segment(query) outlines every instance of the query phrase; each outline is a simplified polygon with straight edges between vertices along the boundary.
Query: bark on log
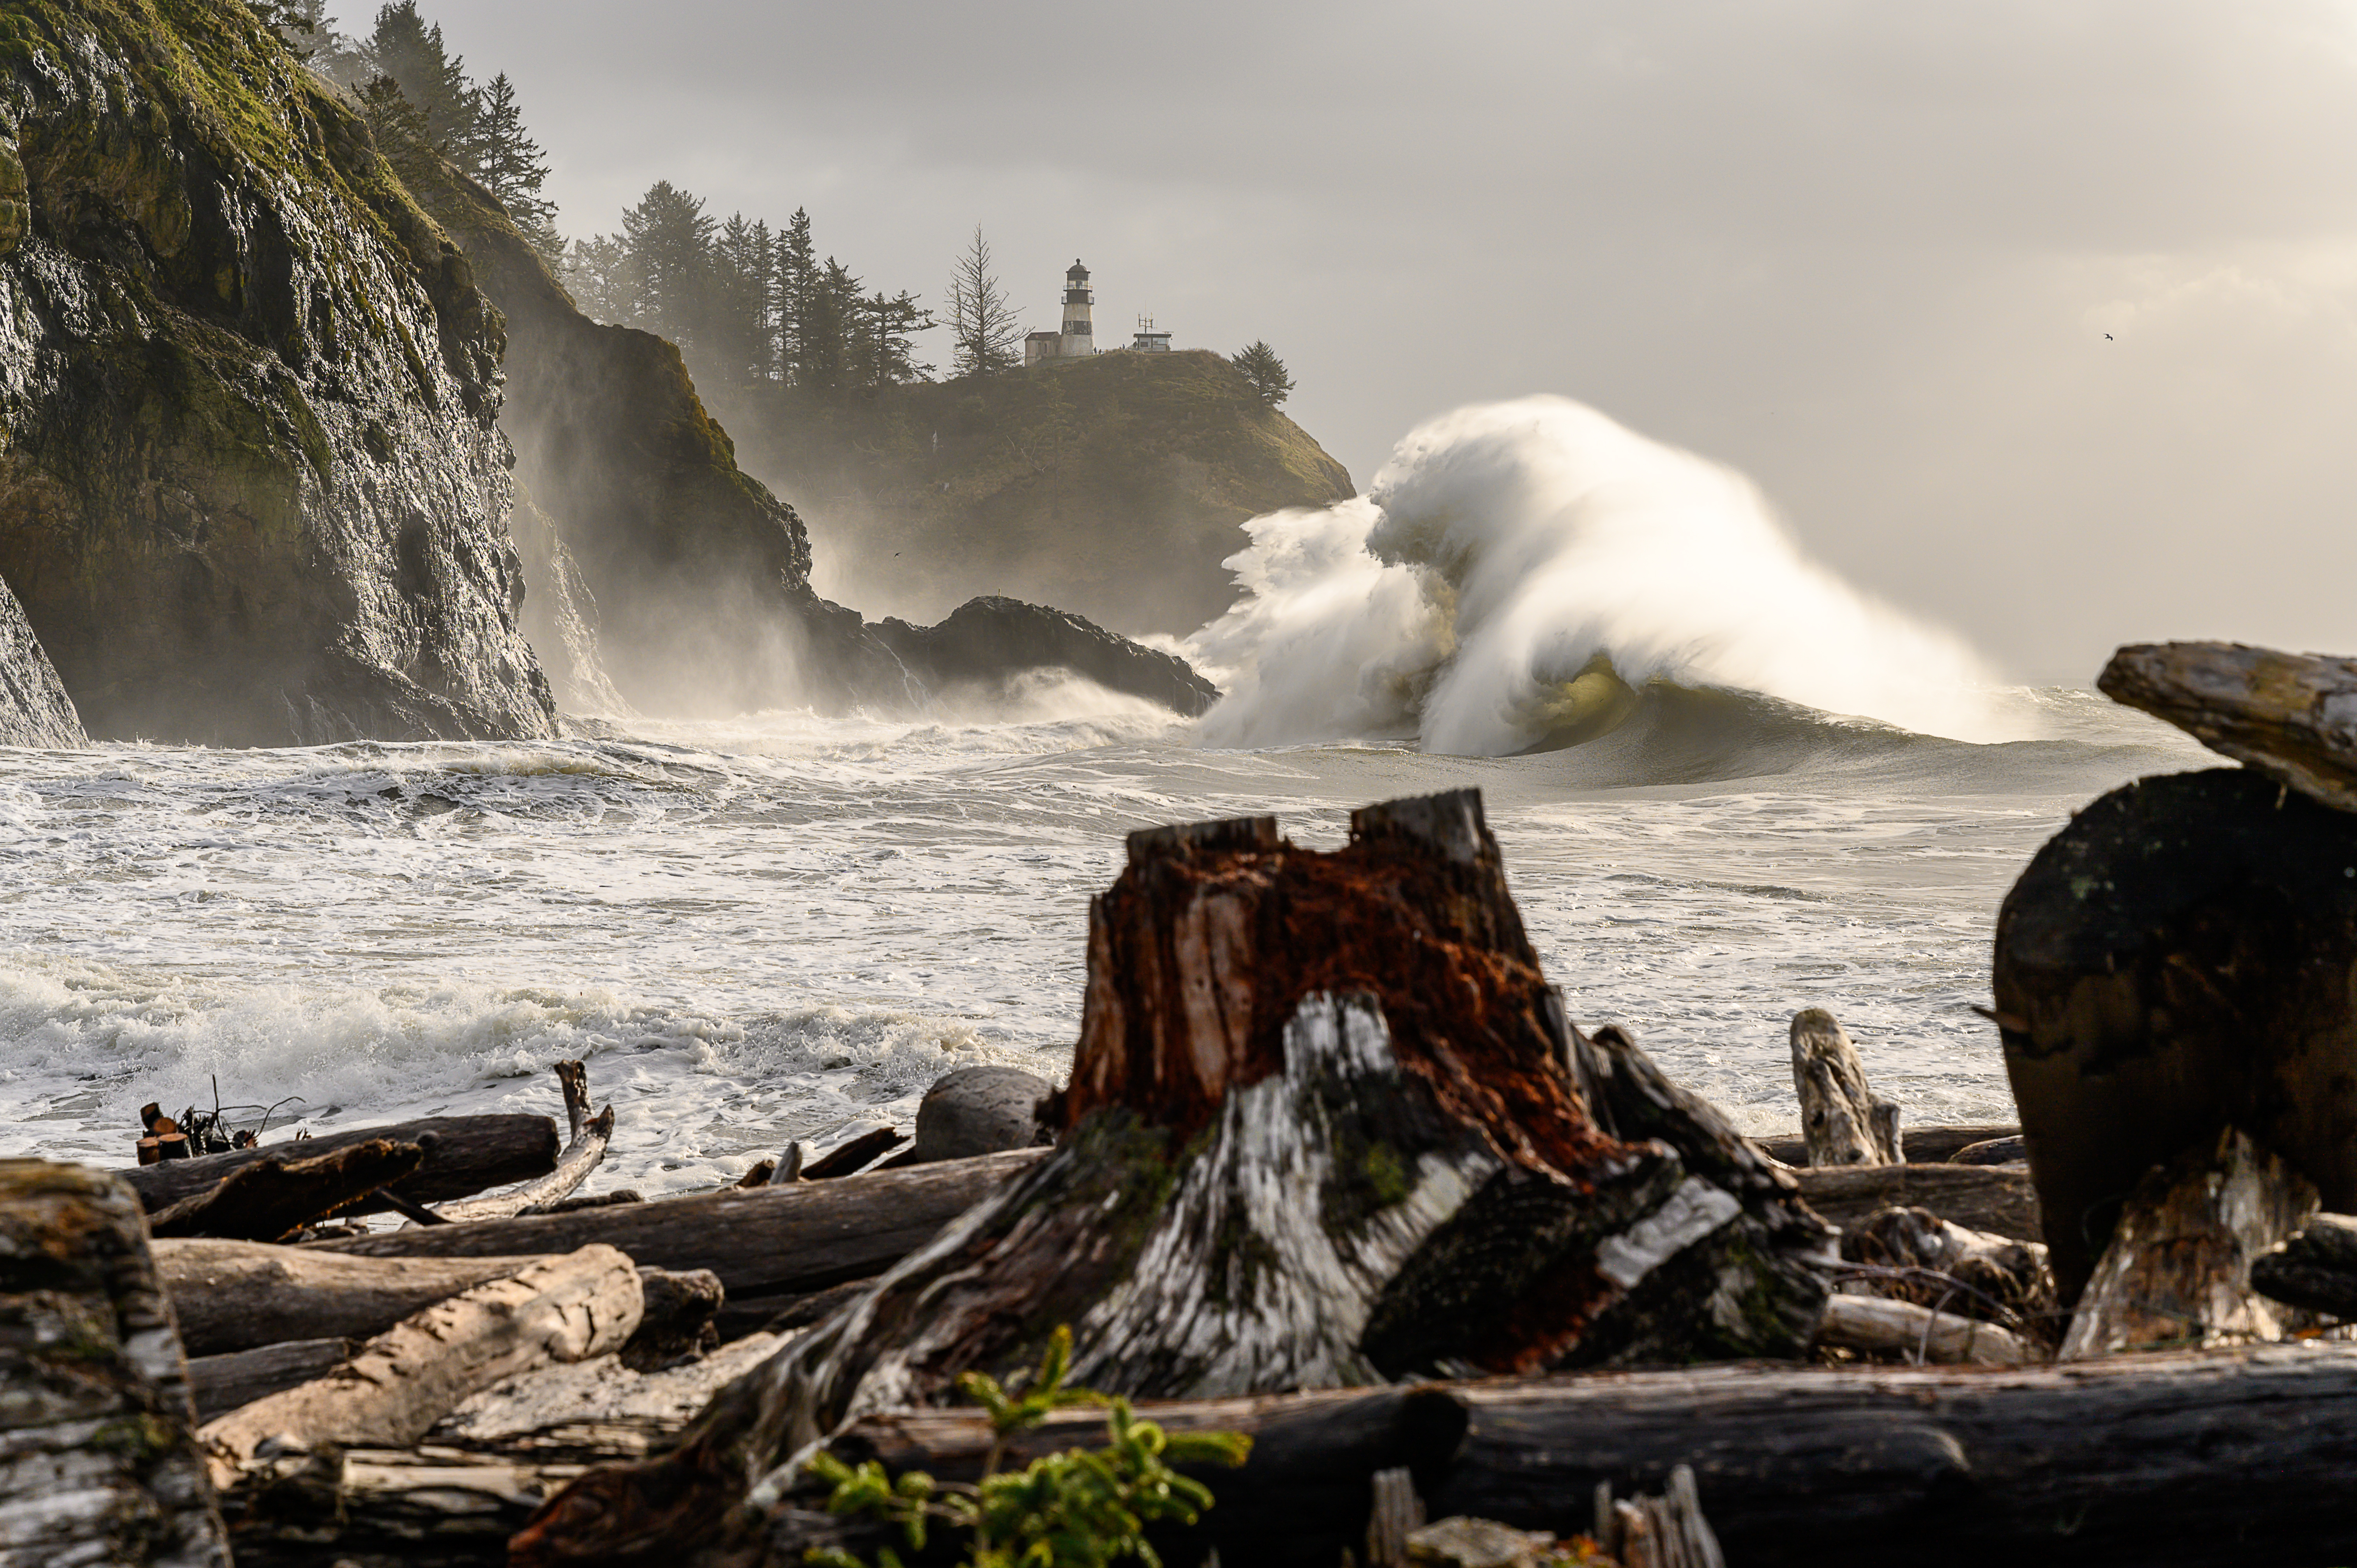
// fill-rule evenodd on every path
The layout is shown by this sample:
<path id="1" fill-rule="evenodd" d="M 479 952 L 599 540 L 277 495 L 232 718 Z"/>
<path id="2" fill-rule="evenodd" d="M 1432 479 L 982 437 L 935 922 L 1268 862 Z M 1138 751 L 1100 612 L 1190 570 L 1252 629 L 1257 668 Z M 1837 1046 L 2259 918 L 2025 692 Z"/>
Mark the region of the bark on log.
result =
<path id="1" fill-rule="evenodd" d="M 1475 793 L 1467 791 L 1357 811 L 1348 847 L 1318 854 L 1282 843 L 1268 818 L 1132 834 L 1129 869 L 1092 908 L 1089 978 L 1071 1082 L 1050 1114 L 1066 1128 L 1054 1152 L 720 1398 L 664 1461 L 600 1471 L 557 1499 L 519 1542 L 519 1563 L 613 1549 L 615 1535 L 691 1543 L 728 1527 L 716 1562 L 761 1532 L 760 1509 L 728 1517 L 749 1479 L 864 1408 L 947 1398 L 960 1371 L 1028 1367 L 1060 1324 L 1073 1329 L 1073 1380 L 1110 1391 L 1151 1395 L 1364 1383 L 1454 1366 L 1502 1371 L 1648 1359 L 1800 1354 L 1815 1326 L 1826 1290 L 1831 1233 L 1799 1202 L 1794 1187 L 1705 1106 L 1670 1088 L 1617 1030 L 1587 1040 L 1569 1029 L 1523 933 Z"/>
<path id="2" fill-rule="evenodd" d="M 1989 1124 L 1912 1127 L 1901 1126 L 1900 1143 L 1905 1160 L 1914 1164 L 1944 1163 L 1964 1147 L 1994 1139 L 2017 1135 L 2021 1132 L 2018 1125 Z M 1805 1166 L 1808 1163 L 1805 1139 L 1798 1133 L 1768 1135 L 1752 1140 L 1763 1152 L 1788 1165 Z"/>
<path id="3" fill-rule="evenodd" d="M 594 1115 L 590 1112 L 586 1064 L 577 1058 L 555 1062 L 554 1069 L 564 1101 L 569 1131 L 567 1141 L 551 1171 L 511 1191 L 441 1204 L 436 1213 L 444 1223 L 462 1223 L 544 1211 L 568 1198 L 600 1165 L 608 1146 L 615 1123 L 612 1107 Z"/>
<path id="4" fill-rule="evenodd" d="M 1807 1008 L 1794 1015 L 1789 1030 L 1793 1078 L 1802 1115 L 1803 1135 L 1811 1168 L 1904 1164 L 1899 1130 L 1900 1108 L 1897 1102 L 1871 1092 L 1859 1055 L 1837 1019 L 1823 1008 Z"/>
<path id="5" fill-rule="evenodd" d="M 2062 1359 L 2075 1359 L 2166 1346 L 2237 1343 L 2284 1337 L 2283 1311 L 2253 1293 L 2251 1262 L 2296 1230 L 2317 1206 L 2314 1187 L 2232 1128 L 2206 1150 L 2193 1152 L 2147 1176 L 2129 1199 L 2078 1303 L 2061 1349 Z"/>
<path id="6" fill-rule="evenodd" d="M 553 1170 L 560 1145 L 554 1122 L 545 1116 L 499 1114 L 429 1118 L 390 1125 L 326 1133 L 300 1141 L 140 1166 L 115 1172 L 133 1187 L 150 1215 L 207 1187 L 233 1172 L 267 1158 L 296 1155 L 306 1159 L 372 1140 L 418 1144 L 426 1155 L 417 1172 L 395 1185 L 403 1196 L 425 1204 L 465 1197 L 490 1187 L 532 1179 Z M 377 1212 L 388 1206 L 366 1200 L 352 1212 Z"/>
<path id="7" fill-rule="evenodd" d="M 422 1311 L 366 1342 L 354 1357 L 324 1378 L 261 1400 L 202 1426 L 199 1434 L 216 1486 L 227 1487 L 252 1464 L 264 1442 L 291 1438 L 293 1446 L 315 1452 L 325 1444 L 397 1447 L 414 1444 L 464 1399 L 508 1376 L 551 1360 L 573 1361 L 617 1351 L 638 1327 L 642 1309 L 641 1284 L 630 1258 L 608 1247 L 589 1247 L 563 1257 L 541 1260 L 512 1277 L 490 1282 Z"/>
<path id="8" fill-rule="evenodd" d="M 0 1568 L 44 1568 L 65 1563 L 169 1564 L 176 1568 L 228 1568 L 226 1538 L 194 1436 L 185 1367 L 168 1304 L 158 1287 L 138 1202 L 123 1183 L 103 1173 L 34 1160 L 0 1160 Z"/>
<path id="9" fill-rule="evenodd" d="M 1959 1149 L 1952 1157 L 1952 1163 L 1980 1165 L 2027 1165 L 2028 1155 L 2025 1139 L 2017 1134 L 1976 1143 Z"/>
<path id="10" fill-rule="evenodd" d="M 208 1422 L 263 1398 L 321 1377 L 351 1357 L 360 1342 L 350 1338 L 319 1338 L 290 1341 L 188 1359 L 190 1389 L 198 1422 Z"/>
<path id="11" fill-rule="evenodd" d="M 2098 678 L 2098 689 L 2120 703 L 2147 712 L 2189 732 L 2205 745 L 2331 807 L 2357 811 L 2357 660 L 2212 641 L 2122 646 Z"/>
<path id="12" fill-rule="evenodd" d="M 1899 1541 L 1911 1568 L 2245 1568 L 2254 1563 L 2332 1563 L 2357 1552 L 2357 1513 L 2346 1502 L 2346 1477 L 2357 1464 L 2357 1345 L 2324 1342 L 2219 1352 L 2138 1355 L 2058 1368 L 1977 1369 L 1726 1367 L 1139 1406 L 1138 1413 L 1172 1430 L 1241 1429 L 1255 1440 L 1244 1467 L 1201 1474 L 1218 1499 L 1197 1530 L 1156 1539 L 1173 1568 L 1216 1546 L 1231 1568 L 1331 1568 L 1342 1549 L 1361 1547 L 1376 1470 L 1409 1466 L 1430 1514 L 1475 1516 L 1565 1536 L 1588 1528 L 1594 1487 L 1608 1483 L 1618 1495 L 1662 1490 L 1675 1466 L 1692 1465 L 1727 1561 L 1749 1568 L 1803 1568 L 1886 1560 Z M 855 1421 L 829 1446 L 838 1456 L 971 1481 L 992 1443 L 988 1423 L 969 1409 L 879 1412 Z M 1095 1440 L 1102 1416 L 1074 1411 L 1012 1441 L 1007 1465 Z M 799 1563 L 799 1541 L 781 1528 L 757 1563 Z"/>
<path id="13" fill-rule="evenodd" d="M 893 1126 L 879 1127 L 840 1144 L 804 1167 L 800 1174 L 802 1179 L 811 1181 L 829 1179 L 853 1175 L 909 1139 Z"/>
<path id="14" fill-rule="evenodd" d="M 304 1244 L 304 1254 L 388 1258 L 463 1258 L 556 1253 L 599 1242 L 617 1247 L 643 1264 L 674 1270 L 711 1269 L 731 1295 L 810 1291 L 878 1273 L 928 1241 L 945 1225 L 1049 1152 L 1030 1150 L 781 1187 L 724 1191 L 649 1203 L 399 1231 Z"/>
<path id="15" fill-rule="evenodd" d="M 2251 1262 L 2252 1288 L 2272 1299 L 2292 1306 L 2343 1319 L 2357 1319 L 2357 1218 L 2320 1213 L 2309 1216 L 2299 1231 Z"/>
<path id="16" fill-rule="evenodd" d="M 504 1568 L 507 1539 L 553 1491 L 581 1472 L 579 1464 L 535 1463 L 485 1457 L 442 1447 L 403 1450 L 360 1449 L 290 1455 L 260 1461 L 240 1489 L 232 1531 L 238 1568 Z"/>
<path id="17" fill-rule="evenodd" d="M 2063 1303 L 2073 1302 L 2110 1234 L 2121 1203 L 2147 1172 L 2237 1125 L 2316 1185 L 2328 1209 L 2357 1209 L 2357 814 L 2328 809 L 2254 772 L 2237 769 L 2156 777 L 2115 791 L 2085 809 L 2038 854 L 2003 903 L 1993 955 L 1996 1012 Z"/>
<path id="18" fill-rule="evenodd" d="M 424 1151 L 416 1144 L 373 1139 L 312 1156 L 291 1158 L 277 1153 L 238 1169 L 214 1184 L 150 1215 L 151 1234 L 159 1239 L 210 1238 L 263 1242 L 274 1240 L 413 1174 L 424 1161 Z"/>
<path id="19" fill-rule="evenodd" d="M 2043 1240 L 2044 1234 L 2037 1193 L 2030 1174 L 2017 1167 L 1941 1165 L 1910 1165 L 1796 1170 L 1789 1174 L 1809 1206 L 1831 1223 L 1846 1229 L 1862 1223 L 1881 1209 L 1897 1206 L 1926 1208 L 1951 1223 L 2025 1241 Z"/>
<path id="20" fill-rule="evenodd" d="M 343 1256 L 316 1249 L 229 1241 L 191 1240 L 157 1242 L 155 1249 L 160 1280 L 174 1305 L 189 1355 L 214 1356 L 292 1340 L 370 1337 L 426 1306 L 494 1280 L 510 1277 L 544 1260 L 533 1255 L 393 1262 Z"/>

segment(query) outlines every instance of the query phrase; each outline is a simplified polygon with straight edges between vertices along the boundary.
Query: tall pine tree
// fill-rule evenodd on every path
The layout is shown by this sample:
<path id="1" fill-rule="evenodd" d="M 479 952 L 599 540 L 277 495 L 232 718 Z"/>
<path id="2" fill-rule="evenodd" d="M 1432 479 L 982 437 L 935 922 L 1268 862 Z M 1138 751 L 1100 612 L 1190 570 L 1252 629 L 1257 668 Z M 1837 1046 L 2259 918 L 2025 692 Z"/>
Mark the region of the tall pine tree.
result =
<path id="1" fill-rule="evenodd" d="M 991 374 L 1021 363 L 1019 312 L 1012 306 L 992 271 L 993 258 L 981 227 L 976 225 L 970 246 L 955 262 L 950 293 L 950 322 L 953 345 L 952 371 L 959 377 Z"/>
<path id="2" fill-rule="evenodd" d="M 501 71 L 480 92 L 476 140 L 479 152 L 479 179 L 500 199 L 522 232 L 545 260 L 555 265 L 563 256 L 565 244 L 554 227 L 554 204 L 541 193 L 551 168 L 544 151 L 524 129 L 511 81 Z"/>
<path id="3" fill-rule="evenodd" d="M 380 8 L 367 48 L 377 70 L 392 81 L 420 116 L 428 143 L 462 171 L 480 178 L 483 171 L 482 108 L 480 94 L 465 73 L 463 60 L 447 53 L 439 25 L 427 25 L 418 14 L 415 0 L 397 0 Z"/>
<path id="4" fill-rule="evenodd" d="M 637 295 L 631 322 L 698 353 L 708 348 L 709 296 L 714 220 L 705 214 L 703 201 L 666 181 L 657 181 L 637 205 L 624 213 L 621 243 L 628 261 L 627 271 Z"/>

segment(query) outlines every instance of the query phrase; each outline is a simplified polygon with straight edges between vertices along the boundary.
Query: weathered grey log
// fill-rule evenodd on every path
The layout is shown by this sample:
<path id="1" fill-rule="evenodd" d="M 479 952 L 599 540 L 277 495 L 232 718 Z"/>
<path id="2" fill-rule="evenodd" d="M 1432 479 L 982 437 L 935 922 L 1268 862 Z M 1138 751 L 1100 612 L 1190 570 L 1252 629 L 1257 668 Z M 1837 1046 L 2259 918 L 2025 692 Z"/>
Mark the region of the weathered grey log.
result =
<path id="1" fill-rule="evenodd" d="M 2357 1217 L 2319 1213 L 2309 1215 L 2299 1231 L 2251 1262 L 2251 1286 L 2264 1295 L 2288 1305 L 2343 1319 L 2357 1319 Z"/>
<path id="2" fill-rule="evenodd" d="M 53 1564 L 167 1564 L 174 1568 L 228 1568 L 226 1536 L 192 1432 L 186 1369 L 167 1304 L 158 1287 L 138 1202 L 124 1184 L 111 1176 L 72 1165 L 0 1159 L 0 1568 L 49 1568 Z"/>
<path id="3" fill-rule="evenodd" d="M 467 1397 L 514 1373 L 552 1361 L 576 1361 L 617 1351 L 638 1327 L 642 1309 L 642 1286 L 630 1258 L 609 1247 L 596 1246 L 535 1262 L 511 1277 L 488 1283 L 422 1311 L 368 1340 L 354 1356 L 322 1378 L 259 1400 L 202 1426 L 199 1435 L 217 1487 L 234 1484 L 266 1441 L 291 1438 L 295 1445 L 316 1453 L 322 1445 L 400 1447 L 414 1443 Z"/>
<path id="4" fill-rule="evenodd" d="M 417 1144 L 373 1139 L 312 1155 L 274 1153 L 148 1216 L 151 1231 L 156 1239 L 211 1238 L 267 1242 L 350 1205 L 418 1170 L 425 1154 Z"/>
<path id="5" fill-rule="evenodd" d="M 1894 1165 L 1905 1162 L 1899 1133 L 1900 1108 L 1896 1101 L 1871 1092 L 1858 1052 L 1834 1015 L 1822 1008 L 1807 1008 L 1794 1015 L 1789 1031 L 1793 1079 L 1801 1110 L 1803 1138 L 1811 1167 Z"/>
<path id="6" fill-rule="evenodd" d="M 771 1165 L 770 1172 L 763 1185 L 776 1187 L 787 1187 L 800 1181 L 806 1155 L 804 1147 L 800 1141 L 790 1141 L 781 1154 Z"/>
<path id="7" fill-rule="evenodd" d="M 1420 1497 L 1415 1493 L 1412 1473 L 1404 1466 L 1376 1471 L 1370 1479 L 1372 1497 L 1365 1541 L 1365 1559 L 1370 1568 L 1407 1568 L 1409 1538 L 1427 1522 Z"/>
<path id="8" fill-rule="evenodd" d="M 2193 1151 L 2140 1183 L 2119 1216 L 2106 1247 L 2077 1304 L 2061 1353 L 2068 1360 L 2164 1346 L 2235 1343 L 2281 1338 L 2285 1329 L 2282 1310 L 2252 1291 L 2251 1262 L 2294 1233 L 2317 1206 L 2315 1187 L 2237 1130 L 2228 1129 L 2208 1149 Z"/>
<path id="9" fill-rule="evenodd" d="M 2043 1245 L 1960 1227 L 1920 1208 L 1891 1208 L 1842 1230 L 1841 1253 L 1851 1268 L 1840 1288 L 1846 1293 L 1910 1302 L 1931 1310 L 1990 1321 L 2023 1337 L 2042 1356 L 2060 1344 L 2064 1323 L 2055 1301 L 2051 1274 Z"/>
<path id="10" fill-rule="evenodd" d="M 1523 1531 L 1489 1520 L 1468 1519 L 1460 1515 L 1421 1526 L 1406 1534 L 1400 1561 L 1422 1568 L 1539 1568 L 1543 1561 L 1554 1555 L 1555 1538 L 1551 1532 Z"/>
<path id="11" fill-rule="evenodd" d="M 543 1464 L 636 1458 L 668 1445 L 721 1388 L 775 1352 L 778 1337 L 762 1335 L 726 1348 L 709 1357 L 648 1373 L 635 1372 L 614 1358 L 547 1367 L 511 1378 L 465 1401 L 428 1434 L 428 1444 Z"/>
<path id="12" fill-rule="evenodd" d="M 807 1291 L 878 1273 L 930 1240 L 945 1225 L 1048 1152 L 1026 1151 L 782 1187 L 724 1191 L 643 1204 L 391 1232 L 304 1245 L 304 1253 L 383 1258 L 498 1257 L 554 1253 L 601 1241 L 619 1248 L 644 1265 L 677 1270 L 710 1268 L 732 1295 Z"/>
<path id="13" fill-rule="evenodd" d="M 436 1209 L 442 1222 L 461 1223 L 542 1211 L 569 1197 L 599 1165 L 608 1147 L 614 1125 L 613 1107 L 593 1115 L 589 1111 L 586 1065 L 578 1059 L 566 1059 L 554 1066 L 572 1133 L 553 1170 L 509 1191 L 442 1204 Z"/>
<path id="14" fill-rule="evenodd" d="M 312 1138 L 116 1171 L 130 1185 L 151 1214 L 210 1186 L 231 1173 L 266 1158 L 296 1155 L 306 1159 L 372 1140 L 418 1144 L 426 1155 L 417 1172 L 397 1184 L 399 1192 L 414 1201 L 433 1203 L 468 1197 L 486 1188 L 534 1178 L 553 1170 L 560 1148 L 555 1122 L 545 1116 L 502 1114 L 426 1118 L 396 1124 L 322 1133 Z M 385 1205 L 363 1201 L 353 1212 L 380 1212 Z"/>
<path id="15" fill-rule="evenodd" d="M 1350 845 L 1328 854 L 1297 849 L 1262 821 L 1135 835 L 1129 869 L 1093 907 L 1082 1026 L 1071 1084 L 1049 1112 L 1068 1125 L 1055 1151 L 721 1396 L 662 1462 L 597 1471 L 552 1504 L 515 1545 L 519 1563 L 610 1552 L 657 1535 L 717 1563 L 763 1533 L 765 1500 L 734 1513 L 748 1481 L 854 1412 L 879 1402 L 945 1400 L 967 1369 L 1010 1372 L 1069 1324 L 1075 1381 L 1128 1395 L 1362 1383 L 1462 1365 L 1499 1370 L 1709 1356 L 1800 1355 L 1816 1325 L 1832 1262 L 1829 1230 L 1801 1204 L 1792 1182 L 1698 1102 L 1676 1093 L 1616 1030 L 1588 1040 L 1570 1030 L 1523 932 L 1473 791 L 1354 812 Z"/>
<path id="16" fill-rule="evenodd" d="M 2029 1174 L 2016 1167 L 1931 1164 L 1794 1170 L 1789 1174 L 1811 1208 L 1836 1226 L 1850 1228 L 1889 1206 L 1923 1208 L 1954 1224 L 2021 1240 L 2041 1240 L 2043 1233 L 2037 1195 Z"/>
<path id="17" fill-rule="evenodd" d="M 2235 1568 L 2253 1563 L 2337 1563 L 2357 1553 L 2357 1512 L 2347 1505 L 2345 1478 L 2357 1466 L 2357 1345 L 2325 1342 L 2012 1369 L 1721 1367 L 1140 1406 L 1138 1413 L 1173 1430 L 1240 1429 L 1254 1438 L 1243 1468 L 1202 1473 L 1219 1500 L 1196 1530 L 1156 1538 L 1168 1562 L 1191 1562 L 1214 1546 L 1224 1563 L 1274 1568 L 1331 1568 L 1344 1548 L 1359 1549 L 1376 1470 L 1408 1466 L 1430 1514 L 1475 1516 L 1564 1536 L 1590 1528 L 1594 1489 L 1602 1482 L 1620 1496 L 1663 1490 L 1677 1465 L 1694 1466 L 1727 1561 L 1750 1568 L 1812 1568 L 1885 1560 L 1900 1541 L 1909 1568 Z M 854 1422 L 829 1445 L 839 1456 L 972 1481 L 993 1441 L 987 1423 L 971 1408 L 876 1412 Z M 1010 1444 L 1008 1464 L 1092 1441 L 1100 1414 L 1071 1412 Z M 780 1568 L 799 1561 L 794 1536 L 781 1530 L 759 1562 Z M 523 1541 L 519 1568 L 538 1563 Z"/>
<path id="18" fill-rule="evenodd" d="M 492 1280 L 509 1277 L 542 1260 L 537 1254 L 393 1262 L 341 1255 L 321 1250 L 222 1240 L 188 1240 L 158 1241 L 155 1249 L 159 1278 L 175 1308 L 190 1355 L 210 1356 L 293 1340 L 370 1337 L 425 1307 Z"/>
<path id="19" fill-rule="evenodd" d="M 289 1341 L 214 1355 L 190 1358 L 188 1363 L 191 1393 L 198 1421 L 207 1422 L 265 1397 L 325 1375 L 351 1356 L 361 1342 L 347 1338 L 323 1338 Z"/>
<path id="20" fill-rule="evenodd" d="M 1827 1299 L 1818 1335 L 1818 1344 L 1878 1355 L 1896 1354 L 1921 1363 L 2012 1366 L 2045 1359 L 2034 1347 L 2002 1326 L 1958 1313 L 1933 1309 L 1908 1301 L 1872 1296 L 1836 1294 Z"/>
<path id="21" fill-rule="evenodd" d="M 1998 1138 L 2018 1135 L 2021 1130 L 2017 1124 L 1901 1126 L 1900 1144 L 1907 1163 L 1946 1163 L 1965 1147 Z M 1805 1139 L 1798 1133 L 1768 1135 L 1752 1139 L 1762 1151 L 1788 1165 L 1805 1166 L 1808 1163 Z"/>
<path id="22" fill-rule="evenodd" d="M 2074 1301 L 2126 1198 L 2146 1174 L 2237 1125 L 2316 1185 L 2327 1209 L 2357 1210 L 2357 814 L 2327 808 L 2249 769 L 2227 769 L 2145 779 L 2091 803 L 2040 852 L 2007 897 L 1996 924 L 1993 970 L 1996 1012 L 2063 1302 Z"/>
<path id="23" fill-rule="evenodd" d="M 2175 724 L 2211 747 L 2330 807 L 2357 811 L 2357 660 L 2291 653 L 2233 643 L 2194 641 L 2120 647 L 2098 678 L 2097 688 L 2115 700 Z"/>

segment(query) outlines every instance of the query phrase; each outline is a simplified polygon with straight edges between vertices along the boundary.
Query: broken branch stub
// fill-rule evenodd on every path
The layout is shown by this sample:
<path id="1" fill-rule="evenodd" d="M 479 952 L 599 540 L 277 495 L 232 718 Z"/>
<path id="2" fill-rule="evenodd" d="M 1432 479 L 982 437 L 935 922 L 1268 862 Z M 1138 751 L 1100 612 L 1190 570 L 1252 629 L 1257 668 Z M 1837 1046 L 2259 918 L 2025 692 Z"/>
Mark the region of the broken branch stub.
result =
<path id="1" fill-rule="evenodd" d="M 1699 1102 L 1673 1090 L 1623 1036 L 1577 1044 L 1525 936 L 1472 791 L 1357 811 L 1349 845 L 1327 854 L 1292 846 L 1265 818 L 1132 835 L 1127 870 L 1091 908 L 1089 976 L 1071 1088 L 1048 1111 L 1063 1133 L 1056 1149 L 717 1400 L 666 1459 L 588 1476 L 517 1539 L 519 1564 L 701 1537 L 726 1517 L 738 1548 L 758 1536 L 772 1487 L 731 1518 L 747 1482 L 865 1410 L 948 1401 L 960 1373 L 1028 1369 L 1060 1324 L 1071 1326 L 1073 1382 L 1136 1397 L 1194 1397 L 1372 1383 L 1439 1370 L 1526 1371 L 1593 1363 L 1802 1354 L 1823 1308 L 1830 1238 L 1784 1176 Z M 1613 1079 L 1613 1131 L 1602 1123 L 1573 1068 L 1576 1048 L 1592 1082 Z"/>
<path id="2" fill-rule="evenodd" d="M 1897 1102 L 1873 1093 L 1867 1082 L 1862 1059 L 1838 1020 L 1827 1010 L 1812 1007 L 1795 1014 L 1789 1029 L 1793 1077 L 1810 1166 L 1905 1164 L 1899 1131 L 1900 1109 Z"/>

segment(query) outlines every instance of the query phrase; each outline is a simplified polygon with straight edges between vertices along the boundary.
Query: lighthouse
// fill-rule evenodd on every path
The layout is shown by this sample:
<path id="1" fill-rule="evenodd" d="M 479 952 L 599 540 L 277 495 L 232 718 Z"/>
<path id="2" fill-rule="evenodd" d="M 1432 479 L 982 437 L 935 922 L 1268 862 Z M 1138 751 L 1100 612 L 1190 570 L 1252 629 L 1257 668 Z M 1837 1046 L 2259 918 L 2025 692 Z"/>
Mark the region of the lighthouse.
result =
<path id="1" fill-rule="evenodd" d="M 1089 285 L 1089 272 L 1078 258 L 1067 273 L 1062 311 L 1060 340 L 1057 353 L 1060 359 L 1094 353 L 1092 331 L 1091 312 L 1093 295 Z"/>

